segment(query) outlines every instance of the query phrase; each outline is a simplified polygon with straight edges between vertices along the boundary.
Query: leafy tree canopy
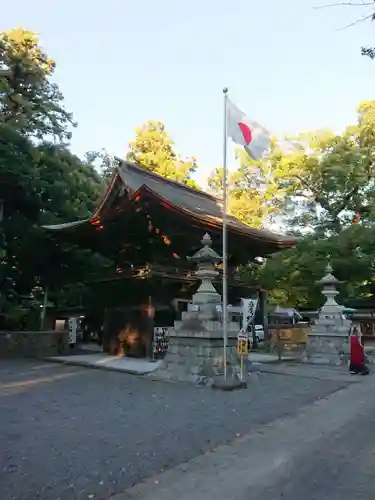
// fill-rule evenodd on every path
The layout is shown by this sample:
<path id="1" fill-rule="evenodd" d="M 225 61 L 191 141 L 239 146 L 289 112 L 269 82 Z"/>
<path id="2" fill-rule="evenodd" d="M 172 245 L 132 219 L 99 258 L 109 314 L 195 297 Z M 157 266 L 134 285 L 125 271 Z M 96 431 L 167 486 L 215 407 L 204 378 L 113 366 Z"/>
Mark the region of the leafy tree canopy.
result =
<path id="1" fill-rule="evenodd" d="M 41 224 L 65 222 L 89 216 L 103 193 L 103 180 L 89 160 L 82 161 L 62 143 L 70 136 L 71 116 L 64 108 L 62 96 L 56 84 L 50 81 L 55 65 L 38 44 L 38 38 L 34 33 L 19 29 L 0 33 L 0 313 L 12 309 L 18 297 L 32 295 L 39 286 L 54 285 L 56 290 L 65 283 L 78 282 L 87 278 L 94 270 L 109 264 L 91 253 L 56 240 L 42 229 Z M 54 143 L 49 142 L 53 137 Z"/>
<path id="2" fill-rule="evenodd" d="M 22 29 L 18 28 L 0 33 L 0 125 L 6 125 L 12 127 L 21 133 L 38 139 L 42 139 L 48 136 L 64 139 L 70 138 L 70 130 L 68 126 L 73 124 L 72 115 L 68 113 L 63 105 L 63 97 L 57 85 L 50 80 L 55 68 L 55 62 L 44 52 L 39 43 L 36 33 Z"/>
<path id="3" fill-rule="evenodd" d="M 348 127 L 341 136 L 328 131 L 320 131 L 302 134 L 292 138 L 293 149 L 284 152 L 280 149 L 274 175 L 275 182 L 285 194 L 284 209 L 293 227 L 317 231 L 321 234 L 338 233 L 354 220 L 355 215 L 361 212 L 363 220 L 371 217 L 375 188 L 374 178 L 375 174 L 374 162 L 375 146 L 375 101 L 360 103 L 358 110 L 358 125 Z"/>
<path id="4" fill-rule="evenodd" d="M 83 161 L 71 152 L 67 144 L 73 123 L 71 114 L 65 109 L 61 92 L 51 80 L 55 64 L 42 49 L 35 33 L 20 28 L 0 33 L 0 313 L 8 311 L 14 297 L 33 294 L 36 289 L 55 287 L 52 296 L 57 301 L 61 289 L 67 298 L 73 282 L 77 291 L 93 274 L 113 272 L 113 262 L 89 251 L 56 240 L 40 227 L 44 224 L 66 222 L 90 216 L 113 171 L 112 159 L 105 151 L 90 152 Z M 303 133 L 280 142 L 273 140 L 268 157 L 253 162 L 243 151 L 238 150 L 239 168 L 228 176 L 229 211 L 245 223 L 254 227 L 269 226 L 282 229 L 300 236 L 296 247 L 268 258 L 262 265 L 251 265 L 241 270 L 249 280 L 257 279 L 271 291 L 271 299 L 281 305 L 316 307 L 321 303 L 320 291 L 314 282 L 322 277 L 329 254 L 337 277 L 345 282 L 342 289 L 342 302 L 347 303 L 371 293 L 375 272 L 375 101 L 365 101 L 359 105 L 357 123 L 347 127 L 341 135 L 325 130 Z M 135 139 L 130 143 L 127 158 L 164 177 L 196 187 L 192 177 L 198 166 L 194 158 L 184 160 L 176 153 L 174 143 L 161 122 L 149 121 L 137 130 Z M 208 181 L 209 191 L 222 196 L 222 169 L 215 169 Z"/>
<path id="5" fill-rule="evenodd" d="M 269 157 L 265 160 L 255 161 L 250 158 L 245 151 L 238 149 L 236 153 L 240 163 L 239 167 L 236 171 L 228 173 L 227 184 L 228 211 L 234 216 L 246 224 L 252 227 L 260 227 L 271 220 L 273 215 L 277 211 L 278 199 L 276 189 L 276 185 L 273 180 L 272 173 L 273 148 Z M 212 171 L 208 179 L 208 190 L 213 194 L 219 197 L 223 197 L 223 168 L 219 167 Z"/>
<path id="6" fill-rule="evenodd" d="M 192 176 L 197 169 L 197 164 L 195 158 L 184 160 L 174 151 L 174 142 L 166 131 L 163 123 L 159 121 L 149 121 L 136 130 L 136 136 L 134 141 L 130 142 L 127 160 L 138 163 L 145 168 L 166 178 L 172 180 L 177 181 L 196 188 L 197 185 Z"/>
<path id="7" fill-rule="evenodd" d="M 282 195 L 278 220 L 300 237 L 295 249 L 282 252 L 269 259 L 258 271 L 258 276 L 266 287 L 273 290 L 273 299 L 287 305 L 297 304 L 315 308 L 321 300 L 314 281 L 321 277 L 329 254 L 338 278 L 347 282 L 343 287 L 343 299 L 350 301 L 369 293 L 375 270 L 375 252 L 373 244 L 375 228 L 374 222 L 375 172 L 374 166 L 375 144 L 375 101 L 365 101 L 358 106 L 358 124 L 348 127 L 341 136 L 325 130 L 289 138 L 292 146 L 287 149 L 279 145 L 274 154 L 277 159 L 272 170 L 273 181 Z"/>

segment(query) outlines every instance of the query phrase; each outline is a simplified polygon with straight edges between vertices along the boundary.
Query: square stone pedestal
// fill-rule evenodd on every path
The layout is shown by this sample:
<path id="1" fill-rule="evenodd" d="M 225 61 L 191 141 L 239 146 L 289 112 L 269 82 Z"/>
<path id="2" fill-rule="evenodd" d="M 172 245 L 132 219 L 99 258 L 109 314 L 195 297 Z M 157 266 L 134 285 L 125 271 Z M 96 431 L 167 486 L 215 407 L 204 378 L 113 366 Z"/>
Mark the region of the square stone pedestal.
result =
<path id="1" fill-rule="evenodd" d="M 335 298 L 338 294 L 336 287 L 340 282 L 332 274 L 332 267 L 329 262 L 325 269 L 326 275 L 316 283 L 323 286 L 322 293 L 326 300 L 319 313 L 318 319 L 308 335 L 308 344 L 302 361 L 313 363 L 336 365 L 342 365 L 347 364 L 350 356 L 349 341 L 349 330 L 352 323 L 343 316 L 343 307 L 336 302 Z"/>
<path id="2" fill-rule="evenodd" d="M 215 265 L 223 260 L 211 247 L 212 241 L 207 232 L 201 240 L 203 247 L 188 259 L 197 264 L 196 277 L 202 282 L 188 305 L 188 310 L 182 313 L 182 321 L 176 321 L 174 327 L 169 330 L 169 348 L 162 367 L 154 372 L 154 376 L 163 379 L 185 382 L 191 382 L 201 385 L 211 385 L 218 388 L 241 387 L 245 385 L 238 382 L 242 379 L 236 347 L 239 325 L 234 322 L 227 322 L 227 350 L 226 361 L 224 354 L 223 322 L 219 311 L 224 311 L 225 301 L 221 302 L 221 298 L 212 282 L 220 274 Z M 225 366 L 227 376 L 223 383 Z M 247 367 L 243 371 L 247 374 Z"/>
<path id="3" fill-rule="evenodd" d="M 206 314 L 192 311 L 183 313 L 182 321 L 175 322 L 175 326 L 170 331 L 169 348 L 162 366 L 153 374 L 158 378 L 183 382 L 190 382 L 201 385 L 214 385 L 216 378 L 222 378 L 224 373 L 223 322 L 215 319 L 205 319 Z M 228 325 L 227 363 L 227 378 L 236 381 L 241 380 L 239 357 L 237 353 L 237 337 L 239 328 L 237 323 L 231 322 Z M 247 372 L 247 363 L 245 363 L 243 377 L 245 381 Z"/>
<path id="4" fill-rule="evenodd" d="M 319 318 L 317 324 L 312 327 L 308 337 L 308 343 L 304 357 L 304 361 L 317 364 L 344 365 L 348 363 L 350 354 L 349 343 L 349 330 L 351 322 L 341 317 L 336 316 L 328 317 Z"/>

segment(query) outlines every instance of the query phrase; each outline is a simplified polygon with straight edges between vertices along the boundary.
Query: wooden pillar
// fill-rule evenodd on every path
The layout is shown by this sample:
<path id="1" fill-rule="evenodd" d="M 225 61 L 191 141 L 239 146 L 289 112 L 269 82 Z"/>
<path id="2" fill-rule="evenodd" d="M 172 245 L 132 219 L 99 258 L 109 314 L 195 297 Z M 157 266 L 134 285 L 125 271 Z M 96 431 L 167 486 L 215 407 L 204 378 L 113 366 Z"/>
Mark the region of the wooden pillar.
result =
<path id="1" fill-rule="evenodd" d="M 147 302 L 147 306 L 143 308 L 143 314 L 145 321 L 145 330 L 143 339 L 145 346 L 145 354 L 147 358 L 152 358 L 153 350 L 153 340 L 155 309 L 153 303 L 152 296 L 148 296 Z"/>
<path id="2" fill-rule="evenodd" d="M 149 339 L 149 344 L 147 347 L 147 356 L 151 359 L 153 356 L 153 352 L 154 334 L 155 310 L 151 296 L 149 296 L 149 311 L 150 317 L 151 335 Z"/>
<path id="3" fill-rule="evenodd" d="M 267 290 L 261 290 L 259 293 L 259 304 L 262 320 L 264 332 L 265 339 L 265 343 L 269 341 L 268 315 L 268 294 Z"/>

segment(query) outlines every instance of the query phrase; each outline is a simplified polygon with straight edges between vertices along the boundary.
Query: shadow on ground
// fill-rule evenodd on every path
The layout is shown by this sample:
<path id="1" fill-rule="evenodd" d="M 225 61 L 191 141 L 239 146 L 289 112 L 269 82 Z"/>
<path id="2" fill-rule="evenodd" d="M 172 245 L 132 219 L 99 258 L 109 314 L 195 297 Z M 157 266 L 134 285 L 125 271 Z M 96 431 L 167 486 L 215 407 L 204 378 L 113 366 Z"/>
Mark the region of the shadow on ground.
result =
<path id="1" fill-rule="evenodd" d="M 248 389 L 236 392 L 219 392 L 204 388 L 152 381 L 144 378 L 120 373 L 31 361 L 0 361 L 0 482 L 1 500 L 58 500 L 105 499 L 155 473 L 185 461 L 239 436 L 262 424 L 295 412 L 302 406 L 346 386 L 342 381 L 321 380 L 265 373 L 252 376 Z"/>

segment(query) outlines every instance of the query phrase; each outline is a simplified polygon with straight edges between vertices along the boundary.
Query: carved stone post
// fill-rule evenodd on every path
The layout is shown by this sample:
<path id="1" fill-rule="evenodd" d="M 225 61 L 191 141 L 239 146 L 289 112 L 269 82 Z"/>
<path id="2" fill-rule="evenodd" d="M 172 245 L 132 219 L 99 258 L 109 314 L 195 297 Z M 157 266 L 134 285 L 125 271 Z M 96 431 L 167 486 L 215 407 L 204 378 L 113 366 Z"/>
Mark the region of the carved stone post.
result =
<path id="1" fill-rule="evenodd" d="M 223 346 L 223 329 L 222 316 L 217 307 L 221 302 L 221 297 L 213 285 L 213 281 L 219 273 L 215 266 L 223 259 L 211 248 L 212 242 L 210 235 L 205 234 L 202 240 L 203 247 L 199 250 L 189 259 L 197 264 L 197 269 L 195 273 L 200 282 L 197 290 L 188 306 L 187 311 L 183 312 L 181 320 L 175 322 L 174 327 L 169 333 L 170 342 L 168 352 L 160 369 L 154 372 L 155 376 L 165 379 L 193 382 L 197 384 L 212 385 L 218 386 L 217 381 L 222 376 L 224 367 Z M 236 322 L 228 322 L 228 358 L 227 369 L 232 381 L 239 381 L 239 366 L 236 346 L 239 327 Z M 245 382 L 241 381 L 237 386 L 243 386 Z"/>
<path id="2" fill-rule="evenodd" d="M 202 306 L 207 313 L 210 308 L 213 312 L 216 304 L 221 302 L 221 297 L 213 285 L 213 280 L 220 274 L 214 266 L 222 260 L 215 250 L 211 249 L 212 241 L 210 236 L 207 232 L 201 240 L 203 247 L 199 250 L 191 257 L 186 257 L 191 261 L 197 263 L 197 267 L 195 274 L 201 282 L 197 291 L 192 298 L 192 304 Z"/>
<path id="3" fill-rule="evenodd" d="M 325 270 L 326 274 L 316 283 L 323 287 L 322 293 L 325 298 L 325 302 L 320 311 L 316 324 L 312 326 L 309 335 L 305 361 L 337 365 L 346 364 L 349 356 L 349 330 L 352 323 L 343 316 L 343 307 L 336 302 L 336 296 L 338 295 L 337 286 L 340 282 L 332 273 L 332 266 L 328 263 Z"/>

